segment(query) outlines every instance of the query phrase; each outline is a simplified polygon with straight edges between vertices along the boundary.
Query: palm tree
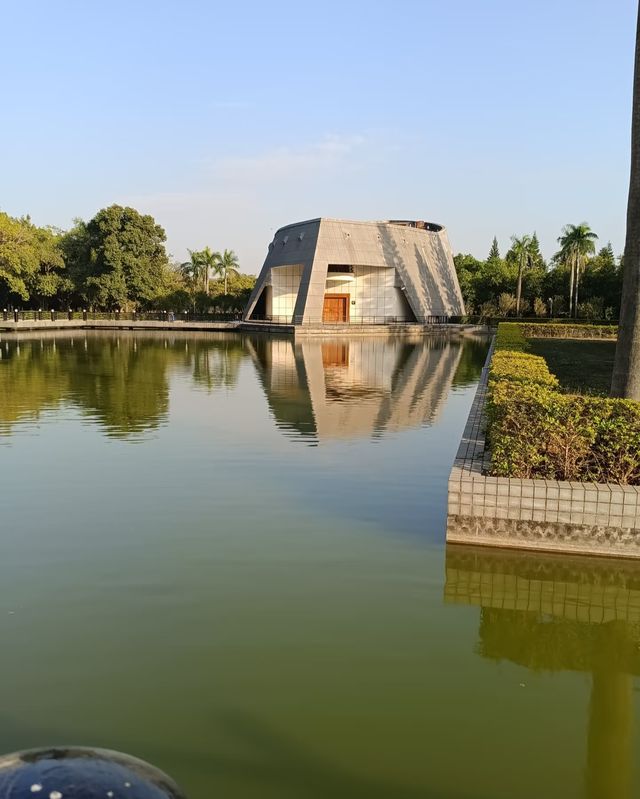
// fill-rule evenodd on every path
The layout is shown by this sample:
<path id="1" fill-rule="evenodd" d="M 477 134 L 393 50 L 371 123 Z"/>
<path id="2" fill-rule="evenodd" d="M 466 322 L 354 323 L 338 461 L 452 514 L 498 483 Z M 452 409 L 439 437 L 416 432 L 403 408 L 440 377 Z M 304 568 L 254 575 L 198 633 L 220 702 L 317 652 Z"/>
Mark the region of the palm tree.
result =
<path id="1" fill-rule="evenodd" d="M 564 227 L 558 241 L 561 247 L 556 257 L 570 267 L 570 279 L 569 316 L 577 315 L 578 294 L 580 277 L 585 266 L 587 256 L 595 253 L 595 241 L 599 238 L 590 228 L 588 223 L 584 222 L 578 225 L 569 224 Z"/>
<path id="2" fill-rule="evenodd" d="M 207 245 L 199 254 L 200 261 L 203 272 L 203 290 L 208 296 L 209 292 L 209 285 L 211 274 L 217 272 L 217 253 L 212 251 Z"/>
<path id="3" fill-rule="evenodd" d="M 510 252 L 510 256 L 517 262 L 518 270 L 516 296 L 516 316 L 520 314 L 521 297 L 522 289 L 522 280 L 525 269 L 534 265 L 535 261 L 535 255 L 532 237 L 526 234 L 521 237 L 511 236 L 512 246 Z"/>
<path id="4" fill-rule="evenodd" d="M 195 295 L 199 284 L 202 279 L 202 263 L 200 257 L 200 252 L 196 251 L 188 250 L 190 256 L 190 260 L 180 264 L 180 271 L 184 278 L 189 288 L 192 297 L 193 307 L 195 312 Z"/>
<path id="5" fill-rule="evenodd" d="M 225 249 L 223 253 L 217 252 L 212 255 L 214 255 L 215 271 L 224 277 L 224 295 L 227 296 L 228 282 L 228 278 L 229 274 L 237 274 L 239 271 L 239 261 L 237 256 L 233 250 L 227 250 Z"/>
<path id="6" fill-rule="evenodd" d="M 640 9 L 636 37 L 635 65 L 632 112 L 631 164 L 627 212 L 627 224 L 624 257 L 622 299 L 618 337 L 615 356 L 611 395 L 640 401 Z"/>
<path id="7" fill-rule="evenodd" d="M 194 288 L 201 282 L 203 292 L 209 294 L 209 285 L 211 273 L 217 271 L 217 253 L 213 252 L 208 246 L 200 251 L 196 251 L 188 250 L 190 256 L 190 260 L 181 264 L 181 269 L 183 273 L 192 284 Z"/>

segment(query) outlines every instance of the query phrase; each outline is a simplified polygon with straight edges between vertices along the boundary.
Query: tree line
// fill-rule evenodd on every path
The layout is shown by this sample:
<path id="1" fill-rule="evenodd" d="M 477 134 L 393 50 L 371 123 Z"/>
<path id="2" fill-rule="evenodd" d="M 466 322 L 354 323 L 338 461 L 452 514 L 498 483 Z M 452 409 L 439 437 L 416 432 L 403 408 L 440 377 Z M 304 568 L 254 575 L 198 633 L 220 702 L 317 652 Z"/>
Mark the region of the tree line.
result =
<path id="1" fill-rule="evenodd" d="M 484 317 L 503 316 L 561 316 L 603 320 L 618 320 L 621 302 L 623 271 L 623 259 L 615 255 L 610 243 L 597 250 L 596 245 L 599 236 L 585 223 L 565 225 L 558 239 L 559 249 L 548 263 L 542 255 L 536 233 L 512 237 L 510 249 L 501 257 L 495 236 L 486 260 L 480 260 L 469 254 L 458 254 L 453 258 L 468 313 Z"/>
<path id="2" fill-rule="evenodd" d="M 0 307 L 8 309 L 29 307 L 46 309 L 87 308 L 93 310 L 136 310 L 159 309 L 206 311 L 239 311 L 244 307 L 256 278 L 240 273 L 238 259 L 233 250 L 214 252 L 208 247 L 201 251 L 190 251 L 190 260 L 185 263 L 172 262 L 165 249 L 166 233 L 151 215 L 143 215 L 133 208 L 114 205 L 100 210 L 88 223 L 78 219 L 70 230 L 64 231 L 51 226 L 37 227 L 29 217 L 14 218 L 0 211 Z"/>

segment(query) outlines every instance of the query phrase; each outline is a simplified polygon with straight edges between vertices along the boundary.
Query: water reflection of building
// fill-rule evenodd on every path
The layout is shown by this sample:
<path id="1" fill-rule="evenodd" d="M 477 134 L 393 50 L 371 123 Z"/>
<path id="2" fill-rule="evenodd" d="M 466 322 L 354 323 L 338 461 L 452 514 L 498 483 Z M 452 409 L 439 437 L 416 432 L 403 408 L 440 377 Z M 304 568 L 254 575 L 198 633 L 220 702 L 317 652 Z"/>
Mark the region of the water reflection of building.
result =
<path id="1" fill-rule="evenodd" d="M 640 674 L 640 569 L 632 562 L 589 559 L 568 559 L 552 555 L 524 554 L 451 546 L 447 548 L 445 602 L 478 606 L 480 610 L 478 652 L 482 657 L 497 661 L 507 660 L 535 671 L 570 671 L 591 673 L 592 683 L 587 740 L 586 796 L 590 799 L 629 799 L 631 795 L 632 761 L 632 676 Z"/>
<path id="2" fill-rule="evenodd" d="M 294 341 L 287 339 L 259 339 L 250 343 L 272 412 L 280 426 L 320 441 L 376 435 L 384 431 L 396 431 L 432 422 L 437 416 L 449 390 L 461 356 L 461 345 L 446 340 L 420 338 L 415 341 L 397 338 L 331 338 Z"/>

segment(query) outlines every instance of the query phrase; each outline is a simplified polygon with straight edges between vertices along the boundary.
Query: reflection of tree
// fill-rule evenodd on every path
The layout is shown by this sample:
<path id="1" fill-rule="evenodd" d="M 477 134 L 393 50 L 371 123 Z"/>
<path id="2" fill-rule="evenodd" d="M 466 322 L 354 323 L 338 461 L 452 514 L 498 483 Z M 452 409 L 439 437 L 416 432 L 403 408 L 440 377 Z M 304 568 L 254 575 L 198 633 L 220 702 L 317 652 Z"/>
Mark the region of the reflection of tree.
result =
<path id="1" fill-rule="evenodd" d="M 110 436 L 126 437 L 157 428 L 167 417 L 169 406 L 169 378 L 172 369 L 181 369 L 189 373 L 196 384 L 209 390 L 235 386 L 245 350 L 242 339 L 234 335 L 188 337 L 157 334 L 124 333 L 110 334 L 103 332 L 6 339 L 3 343 L 0 364 L 0 433 L 8 434 L 14 423 L 30 418 L 37 418 L 43 409 L 55 407 L 64 402 L 72 403 L 100 423 Z"/>
<path id="2" fill-rule="evenodd" d="M 521 555 L 456 547 L 447 549 L 445 601 L 481 606 L 477 654 L 496 661 L 507 660 L 535 671 L 579 671 L 593 674 L 587 741 L 587 796 L 591 799 L 626 799 L 630 796 L 631 774 L 632 694 L 631 675 L 640 673 L 640 573 L 634 564 L 533 554 Z"/>
<path id="3" fill-rule="evenodd" d="M 193 379 L 196 384 L 209 390 L 220 388 L 233 388 L 237 383 L 240 365 L 245 355 L 245 350 L 241 338 L 228 338 L 214 343 L 198 341 L 193 342 L 189 348 L 188 354 L 193 366 Z"/>
<path id="4" fill-rule="evenodd" d="M 632 724 L 633 714 L 631 673 L 638 674 L 637 668 L 626 667 L 627 658 L 637 664 L 638 658 L 638 634 L 630 635 L 625 622 L 610 622 L 602 627 L 600 646 L 592 661 L 592 685 L 589 716 L 587 762 L 587 783 L 589 799 L 616 799 L 630 796 L 631 787 L 632 739 Z"/>
<path id="5" fill-rule="evenodd" d="M 157 427 L 166 417 L 169 404 L 169 389 L 166 372 L 172 353 L 153 341 L 130 338 L 113 338 L 101 339 L 96 337 L 87 340 L 86 345 L 66 350 L 72 399 L 89 414 L 96 416 L 112 437 L 124 437 Z"/>
<path id="6" fill-rule="evenodd" d="M 625 635 L 610 636 L 609 625 L 621 624 L 617 621 L 603 624 L 583 623 L 561 618 L 550 617 L 546 614 L 506 609 L 482 608 L 480 618 L 478 654 L 489 659 L 500 660 L 505 659 L 536 671 L 591 671 L 595 663 L 600 663 L 601 650 L 606 649 L 609 666 L 617 670 L 640 674 L 640 654 L 637 643 L 640 639 L 640 625 L 624 623 Z"/>
<path id="7" fill-rule="evenodd" d="M 459 386 L 470 385 L 478 380 L 487 355 L 488 341 L 480 339 L 467 338 L 463 347 L 459 363 L 453 378 L 453 386 Z"/>
<path id="8" fill-rule="evenodd" d="M 64 367 L 59 350 L 50 341 L 45 344 L 35 340 L 18 342 L 6 340 L 2 345 L 2 357 L 0 361 L 0 434 L 8 434 L 13 424 L 20 420 L 38 418 L 42 410 L 56 407 L 68 390 L 68 372 Z"/>

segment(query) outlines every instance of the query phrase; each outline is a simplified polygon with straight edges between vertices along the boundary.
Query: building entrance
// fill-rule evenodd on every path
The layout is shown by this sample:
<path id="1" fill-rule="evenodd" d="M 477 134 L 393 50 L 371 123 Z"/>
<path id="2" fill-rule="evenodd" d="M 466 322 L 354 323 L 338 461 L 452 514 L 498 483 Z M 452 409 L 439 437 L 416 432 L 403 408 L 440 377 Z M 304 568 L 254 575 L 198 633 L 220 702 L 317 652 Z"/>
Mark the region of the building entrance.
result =
<path id="1" fill-rule="evenodd" d="M 350 295 L 346 294 L 325 294 L 324 298 L 323 315 L 323 323 L 337 323 L 349 321 L 349 309 Z"/>

